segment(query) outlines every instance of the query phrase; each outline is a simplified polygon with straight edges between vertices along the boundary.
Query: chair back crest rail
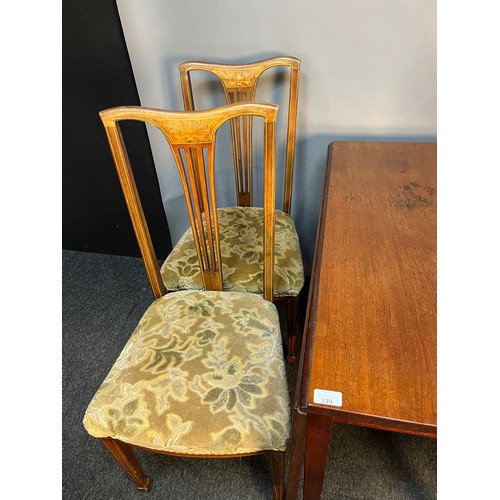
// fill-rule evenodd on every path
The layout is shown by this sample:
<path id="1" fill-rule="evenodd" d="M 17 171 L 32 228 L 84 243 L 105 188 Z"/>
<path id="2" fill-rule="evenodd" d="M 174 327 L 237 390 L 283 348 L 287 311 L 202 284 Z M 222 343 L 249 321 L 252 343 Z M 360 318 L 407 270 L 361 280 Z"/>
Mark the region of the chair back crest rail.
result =
<path id="1" fill-rule="evenodd" d="M 223 64 L 192 61 L 184 62 L 179 65 L 180 78 L 185 110 L 193 111 L 195 108 L 190 71 L 207 71 L 218 77 L 223 87 L 227 104 L 255 101 L 257 86 L 260 77 L 267 69 L 275 67 L 289 67 L 289 86 L 285 173 L 283 205 L 283 211 L 290 215 L 292 192 L 296 135 L 297 112 L 300 60 L 294 57 L 282 56 L 247 64 Z M 253 121 L 251 116 L 242 116 L 231 119 L 231 138 L 237 200 L 238 206 L 252 206 L 253 200 L 252 170 L 253 164 L 252 144 L 253 136 Z"/>
<path id="2" fill-rule="evenodd" d="M 263 247 L 264 258 L 263 281 L 264 299 L 272 301 L 273 296 L 274 235 L 276 122 L 278 106 L 264 103 L 247 102 L 235 103 L 204 111 L 170 111 L 134 106 L 110 108 L 99 113 L 105 128 L 112 155 L 154 296 L 158 299 L 167 292 L 161 277 L 158 261 L 152 242 L 119 123 L 125 120 L 146 122 L 158 128 L 163 134 L 170 146 L 179 174 L 185 197 L 190 224 L 193 235 L 205 290 L 222 290 L 223 282 L 215 184 L 215 146 L 217 132 L 224 123 L 230 121 L 232 130 L 240 130 L 233 120 L 242 120 L 243 131 L 248 132 L 249 123 L 256 116 L 264 119 L 264 228 Z"/>

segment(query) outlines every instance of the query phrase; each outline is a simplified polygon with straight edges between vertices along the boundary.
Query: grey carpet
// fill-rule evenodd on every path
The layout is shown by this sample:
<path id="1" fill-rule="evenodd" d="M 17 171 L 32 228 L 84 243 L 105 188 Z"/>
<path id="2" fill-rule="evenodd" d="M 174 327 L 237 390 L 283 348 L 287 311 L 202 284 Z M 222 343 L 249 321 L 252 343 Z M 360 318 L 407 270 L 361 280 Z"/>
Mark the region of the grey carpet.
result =
<path id="1" fill-rule="evenodd" d="M 62 499 L 118 500 L 193 499 L 254 500 L 272 498 L 272 486 L 267 464 L 263 456 L 234 459 L 194 459 L 173 457 L 137 450 L 136 454 L 145 471 L 153 479 L 150 493 L 136 491 L 132 481 L 101 443 L 87 434 L 82 424 L 85 409 L 140 318 L 153 299 L 141 259 L 70 251 L 63 251 L 63 289 L 62 303 L 63 337 L 62 472 Z M 408 499 L 423 500 L 436 498 L 436 440 L 427 438 L 344 425 L 335 425 L 333 433 L 322 499 L 404 500 Z M 291 395 L 295 384 L 297 367 L 297 363 L 286 366 Z M 303 324 L 306 294 L 301 297 L 298 321 Z"/>

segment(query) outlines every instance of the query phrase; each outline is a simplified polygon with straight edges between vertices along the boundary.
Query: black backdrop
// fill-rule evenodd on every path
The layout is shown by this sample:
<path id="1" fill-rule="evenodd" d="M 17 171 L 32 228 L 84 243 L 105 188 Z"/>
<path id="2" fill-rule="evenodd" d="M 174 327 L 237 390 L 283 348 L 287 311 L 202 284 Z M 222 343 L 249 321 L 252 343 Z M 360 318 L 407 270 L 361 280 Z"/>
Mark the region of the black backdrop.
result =
<path id="1" fill-rule="evenodd" d="M 115 0 L 68 0 L 62 3 L 63 70 L 62 75 L 62 121 L 62 183 L 62 240 L 64 249 L 121 255 L 140 256 L 139 251 L 107 142 L 103 126 L 98 115 L 100 110 L 115 106 L 140 104 Z M 136 179 L 158 258 L 163 259 L 172 248 L 166 219 L 161 200 L 158 182 L 145 127 L 141 124 L 134 124 L 124 130 L 132 163 Z"/>

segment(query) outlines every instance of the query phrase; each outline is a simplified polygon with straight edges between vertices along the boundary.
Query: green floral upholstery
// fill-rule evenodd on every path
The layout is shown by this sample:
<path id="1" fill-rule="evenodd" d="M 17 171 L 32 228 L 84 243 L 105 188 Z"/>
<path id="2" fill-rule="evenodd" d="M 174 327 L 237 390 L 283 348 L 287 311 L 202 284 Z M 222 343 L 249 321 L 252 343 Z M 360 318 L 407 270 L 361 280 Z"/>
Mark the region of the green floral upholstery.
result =
<path id="1" fill-rule="evenodd" d="M 254 293 L 262 293 L 263 228 L 263 209 L 258 207 L 229 207 L 218 209 L 220 241 L 223 264 L 223 274 L 224 290 L 243 291 Z M 274 292 L 275 296 L 297 296 L 304 285 L 304 273 L 299 241 L 293 219 L 282 211 L 276 210 L 275 223 L 275 243 Z M 192 232 L 190 227 L 180 239 L 161 267 L 161 275 L 168 291 L 203 288 L 201 276 Z"/>
<path id="2" fill-rule="evenodd" d="M 289 434 L 289 403 L 278 314 L 274 305 L 257 295 L 237 292 L 195 291 L 181 291 L 168 294 L 155 301 L 147 310 L 87 409 L 84 418 L 84 427 L 94 437 L 110 437 L 145 448 L 176 453 L 210 455 L 240 454 L 266 450 L 284 450 Z"/>

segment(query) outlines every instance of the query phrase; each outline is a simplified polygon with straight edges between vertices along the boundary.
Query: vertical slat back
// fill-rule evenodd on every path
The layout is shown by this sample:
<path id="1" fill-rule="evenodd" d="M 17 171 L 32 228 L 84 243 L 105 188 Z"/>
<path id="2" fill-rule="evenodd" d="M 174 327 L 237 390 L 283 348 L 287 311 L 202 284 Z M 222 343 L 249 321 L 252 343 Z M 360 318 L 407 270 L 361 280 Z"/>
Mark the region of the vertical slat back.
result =
<path id="1" fill-rule="evenodd" d="M 172 145 L 172 150 L 183 187 L 186 203 L 204 286 L 205 290 L 222 290 L 222 265 L 218 229 L 214 183 L 214 142 L 205 147 L 198 145 L 194 146 Z M 208 158 L 208 165 L 205 159 Z"/>
<path id="2" fill-rule="evenodd" d="M 234 104 L 204 111 L 182 112 L 168 111 L 134 106 L 113 108 L 101 111 L 100 115 L 106 130 L 110 146 L 151 284 L 156 298 L 166 293 L 144 215 L 130 164 L 119 126 L 119 121 L 132 120 L 150 123 L 161 131 L 169 143 L 179 174 L 186 201 L 187 209 L 205 290 L 223 290 L 222 263 L 219 238 L 215 184 L 215 152 L 216 133 L 223 123 L 258 116 L 264 118 L 264 177 L 265 181 L 264 204 L 264 298 L 272 301 L 273 297 L 275 174 L 275 127 L 278 105 L 255 103 Z M 245 128 L 245 121 L 241 121 L 240 131 Z"/>
<path id="3" fill-rule="evenodd" d="M 237 205 L 251 207 L 253 202 L 252 198 L 253 188 L 252 184 L 253 174 L 252 166 L 253 152 L 252 134 L 253 126 L 253 116 L 246 116 L 236 117 L 230 121 L 231 131 L 231 138 L 237 200 Z M 226 100 L 228 104 L 242 102 L 254 102 L 255 88 L 242 92 L 237 88 L 226 88 L 225 89 Z"/>
<path id="4" fill-rule="evenodd" d="M 181 84 L 185 109 L 191 111 L 195 109 L 190 72 L 196 70 L 207 71 L 217 76 L 222 83 L 227 103 L 255 101 L 257 86 L 260 76 L 270 68 L 280 66 L 288 66 L 290 70 L 285 169 L 283 211 L 289 214 L 291 210 L 295 153 L 299 82 L 300 60 L 295 57 L 282 56 L 247 64 L 223 64 L 193 61 L 184 62 L 179 65 Z M 246 118 L 240 122 L 231 123 L 231 134 L 237 203 L 241 206 L 252 206 L 253 200 L 252 170 L 253 146 L 252 137 L 253 123 L 251 118 Z"/>

